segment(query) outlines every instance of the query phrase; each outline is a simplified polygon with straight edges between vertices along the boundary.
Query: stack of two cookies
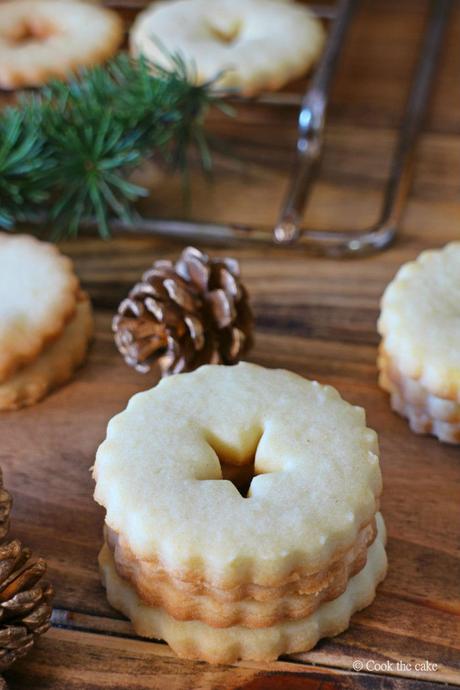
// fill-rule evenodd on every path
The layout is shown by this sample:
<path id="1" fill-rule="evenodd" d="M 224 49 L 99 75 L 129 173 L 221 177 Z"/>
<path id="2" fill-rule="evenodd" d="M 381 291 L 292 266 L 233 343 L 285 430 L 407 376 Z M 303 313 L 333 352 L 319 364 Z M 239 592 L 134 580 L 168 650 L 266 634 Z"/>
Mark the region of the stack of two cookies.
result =
<path id="1" fill-rule="evenodd" d="M 379 382 L 382 388 L 390 393 L 392 409 L 409 419 L 410 428 L 417 433 L 431 433 L 442 441 L 456 444 L 460 442 L 460 242 L 454 242 L 439 250 L 424 251 L 417 259 L 402 266 L 394 279 L 386 288 L 382 301 L 382 310 L 378 325 L 382 340 L 379 352 Z"/>
<path id="2" fill-rule="evenodd" d="M 11 410 L 33 404 L 45 396 L 49 390 L 67 381 L 84 358 L 92 332 L 92 318 L 89 298 L 81 289 L 71 261 L 62 255 L 55 246 L 25 235 L 9 235 L 0 232 L 0 410 Z"/>
<path id="3" fill-rule="evenodd" d="M 241 362 L 237 367 L 205 366 L 192 373 L 171 377 L 152 390 L 134 396 L 125 411 L 110 421 L 107 438 L 98 451 L 95 467 L 96 499 L 106 507 L 105 543 L 100 555 L 100 566 L 109 602 L 130 618 L 139 635 L 165 639 L 180 656 L 224 663 L 239 659 L 267 660 L 313 647 L 321 637 L 338 634 L 348 626 L 352 614 L 370 603 L 386 571 L 385 530 L 378 508 L 381 483 L 375 433 L 365 426 L 363 411 L 344 402 L 335 390 L 282 371 L 272 371 Z"/>

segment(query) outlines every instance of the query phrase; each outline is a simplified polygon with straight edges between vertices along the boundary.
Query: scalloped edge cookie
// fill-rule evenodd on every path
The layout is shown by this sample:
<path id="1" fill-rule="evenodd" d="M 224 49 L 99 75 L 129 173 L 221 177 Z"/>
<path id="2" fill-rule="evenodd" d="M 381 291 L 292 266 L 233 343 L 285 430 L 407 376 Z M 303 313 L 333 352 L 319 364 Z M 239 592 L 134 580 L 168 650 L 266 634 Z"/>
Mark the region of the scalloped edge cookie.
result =
<path id="1" fill-rule="evenodd" d="M 384 579 L 387 569 L 387 560 L 385 550 L 386 533 L 382 516 L 377 514 L 378 536 L 368 551 L 366 566 L 359 573 L 349 580 L 346 590 L 339 597 L 320 606 L 312 615 L 304 619 L 286 622 L 265 628 L 251 629 L 238 626 L 217 629 L 198 621 L 177 621 L 161 609 L 146 606 L 139 598 L 132 587 L 117 575 L 113 559 L 107 545 L 102 548 L 99 557 L 101 575 L 109 603 L 130 619 L 137 634 L 148 638 L 165 639 L 178 656 L 189 659 L 202 659 L 211 663 L 232 663 L 239 659 L 259 661 L 271 661 L 282 655 L 311 650 L 322 637 L 331 637 L 339 634 L 349 627 L 351 616 L 356 612 L 370 605 L 375 597 L 377 585 Z"/>
<path id="2" fill-rule="evenodd" d="M 72 319 L 66 326 L 59 338 L 50 344 L 34 361 L 15 373 L 10 379 L 0 384 L 0 411 L 13 410 L 32 405 L 41 399 L 54 388 L 62 384 L 71 378 L 75 370 L 84 360 L 89 342 L 93 331 L 93 320 L 90 300 L 86 293 L 81 293 L 76 313 Z"/>
<path id="3" fill-rule="evenodd" d="M 426 391 L 417 380 L 402 376 L 395 368 L 381 346 L 379 353 L 378 363 L 379 373 L 379 384 L 381 388 L 390 394 L 390 403 L 393 410 L 408 420 L 411 430 L 418 434 L 430 434 L 435 436 L 442 442 L 453 444 L 460 444 L 460 406 L 457 402 L 440 398 Z"/>
<path id="4" fill-rule="evenodd" d="M 309 616 L 324 602 L 337 598 L 345 589 L 349 579 L 357 573 L 365 566 L 368 547 L 374 541 L 376 534 L 375 520 L 370 531 L 365 528 L 360 534 L 352 554 L 334 567 L 327 573 L 326 582 L 316 590 L 307 594 L 297 592 L 281 594 L 278 598 L 260 602 L 250 598 L 227 602 L 216 596 L 216 590 L 208 590 L 207 594 L 193 594 L 175 586 L 174 580 L 168 579 L 155 579 L 151 576 L 139 577 L 138 563 L 132 558 L 127 560 L 117 547 L 111 548 L 109 541 L 105 541 L 112 554 L 117 572 L 124 579 L 133 586 L 141 600 L 148 606 L 160 607 L 177 620 L 199 620 L 213 627 L 222 628 L 238 625 L 248 628 L 259 628 L 271 626 L 286 620 L 296 620 Z"/>
<path id="5" fill-rule="evenodd" d="M 288 0 L 222 0 L 217 4 L 212 0 L 170 0 L 166 2 L 156 2 L 138 15 L 130 31 L 130 41 L 131 53 L 136 57 L 143 56 L 154 65 L 171 68 L 171 61 L 168 54 L 179 55 L 189 64 L 190 77 L 199 83 L 210 82 L 217 88 L 236 90 L 246 96 L 252 96 L 264 90 L 278 90 L 288 82 L 304 75 L 319 57 L 325 38 L 325 33 L 320 21 L 307 7 Z"/>
<path id="6" fill-rule="evenodd" d="M 382 487 L 376 433 L 365 425 L 365 412 L 343 400 L 336 390 L 283 370 L 266 369 L 246 362 L 233 366 L 206 365 L 193 372 L 163 379 L 155 388 L 133 396 L 126 409 L 109 422 L 106 439 L 98 450 L 94 467 L 95 499 L 106 508 L 106 524 L 126 541 L 136 558 L 156 563 L 172 577 L 227 590 L 248 582 L 272 588 L 329 567 L 355 543 L 358 533 L 374 517 Z M 231 482 L 223 479 L 219 457 L 229 464 L 242 465 L 252 463 L 255 454 L 255 474 L 245 499 Z"/>
<path id="7" fill-rule="evenodd" d="M 454 400 L 439 397 L 434 395 L 425 389 L 418 380 L 405 376 L 398 371 L 382 346 L 379 348 L 378 367 L 380 373 L 379 382 L 380 386 L 389 393 L 396 389 L 398 390 L 402 398 L 410 405 L 426 412 L 429 417 L 442 422 L 456 423 L 460 423 L 460 404 Z"/>
<path id="8" fill-rule="evenodd" d="M 9 0 L 0 3 L 0 88 L 9 89 L 40 86 L 53 78 L 67 78 L 79 68 L 88 67 L 102 62 L 114 54 L 122 41 L 124 29 L 122 20 L 116 12 L 95 4 L 73 0 L 58 2 L 54 0 Z M 22 41 L 22 35 L 28 37 L 28 33 L 36 34 L 37 40 Z"/>
<path id="9" fill-rule="evenodd" d="M 75 274 L 72 261 L 60 253 L 56 246 L 40 241 L 30 235 L 11 235 L 0 232 L 0 383 L 6 381 L 16 370 L 34 360 L 48 343 L 59 336 L 67 323 L 75 315 L 79 285 L 79 281 Z"/>
<path id="10" fill-rule="evenodd" d="M 127 543 L 105 525 L 104 532 L 105 540 L 115 554 L 115 560 L 122 565 L 126 564 L 131 570 L 133 578 L 139 582 L 140 587 L 144 588 L 151 582 L 158 583 L 165 582 L 181 592 L 187 597 L 202 596 L 209 597 L 218 602 L 229 603 L 249 599 L 259 602 L 266 602 L 276 600 L 291 595 L 313 594 L 319 592 L 330 585 L 334 578 L 341 578 L 344 571 L 368 546 L 375 539 L 375 520 L 373 520 L 360 531 L 355 542 L 349 550 L 343 553 L 341 557 L 329 564 L 328 568 L 302 577 L 297 573 L 293 573 L 286 583 L 276 586 L 263 586 L 248 582 L 237 586 L 231 589 L 223 589 L 212 587 L 205 580 L 189 581 L 176 578 L 150 561 L 146 562 L 134 557 Z"/>
<path id="11" fill-rule="evenodd" d="M 383 347 L 392 365 L 403 376 L 418 381 L 426 392 L 443 399 L 460 402 L 460 242 L 453 242 L 438 250 L 423 251 L 416 259 L 403 265 L 385 290 L 381 302 L 381 313 L 378 322 L 378 330 L 383 340 Z"/>

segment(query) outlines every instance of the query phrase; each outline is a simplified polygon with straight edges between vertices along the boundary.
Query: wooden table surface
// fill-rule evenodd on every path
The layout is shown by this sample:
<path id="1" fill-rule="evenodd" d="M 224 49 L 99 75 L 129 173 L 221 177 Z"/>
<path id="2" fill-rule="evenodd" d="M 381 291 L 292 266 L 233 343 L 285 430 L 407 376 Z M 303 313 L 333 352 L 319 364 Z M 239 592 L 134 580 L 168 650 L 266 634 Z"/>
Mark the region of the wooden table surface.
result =
<path id="1" fill-rule="evenodd" d="M 0 416 L 0 460 L 8 487 L 14 495 L 13 533 L 47 559 L 56 594 L 53 626 L 28 657 L 4 674 L 11 690 L 173 690 L 238 688 L 248 690 L 318 688 L 428 688 L 443 683 L 460 684 L 460 450 L 411 433 L 404 420 L 393 414 L 376 381 L 377 316 L 380 294 L 401 263 L 415 257 L 422 249 L 460 238 L 459 174 L 460 166 L 460 116 L 458 79 L 460 60 L 460 14 L 457 9 L 452 18 L 420 147 L 415 179 L 400 238 L 390 250 L 368 259 L 341 262 L 310 257 L 280 249 L 234 249 L 229 252 L 239 259 L 256 315 L 256 345 L 248 359 L 268 367 L 282 367 L 336 386 L 345 398 L 366 408 L 369 424 L 379 432 L 384 486 L 382 509 L 389 530 L 389 573 L 371 607 L 354 616 L 349 630 L 335 639 L 322 641 L 313 651 L 266 664 L 244 663 L 224 667 L 178 660 L 164 643 L 140 640 L 128 622 L 107 605 L 95 562 L 101 542 L 103 511 L 92 500 L 93 485 L 89 470 L 110 417 L 124 408 L 131 394 L 150 386 L 152 381 L 127 368 L 114 347 L 109 324 L 119 301 L 153 259 L 177 256 L 180 244 L 146 237 L 118 237 L 106 243 L 90 236 L 64 245 L 95 305 L 97 331 L 88 361 L 70 384 L 33 408 Z M 322 175 L 307 213 L 308 225 L 324 228 L 361 227 L 375 217 L 424 22 L 426 6 L 424 0 L 363 0 L 353 25 L 334 88 Z M 209 127 L 224 139 L 228 154 L 217 156 L 214 181 L 207 182 L 197 173 L 192 176 L 192 201 L 188 210 L 181 206 L 178 180 L 167 179 L 154 189 L 148 211 L 160 216 L 190 215 L 200 219 L 258 223 L 270 228 L 275 220 L 292 157 L 296 108 L 241 107 L 234 121 L 212 115 Z M 353 672 L 353 661 L 364 664 L 363 672 Z"/>

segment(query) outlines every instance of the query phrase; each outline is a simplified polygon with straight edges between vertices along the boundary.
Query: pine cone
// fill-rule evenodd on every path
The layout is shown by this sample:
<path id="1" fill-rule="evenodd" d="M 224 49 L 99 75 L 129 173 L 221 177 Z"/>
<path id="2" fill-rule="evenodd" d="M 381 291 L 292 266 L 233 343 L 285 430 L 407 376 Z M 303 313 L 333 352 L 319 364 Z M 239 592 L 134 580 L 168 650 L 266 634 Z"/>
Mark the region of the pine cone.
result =
<path id="1" fill-rule="evenodd" d="M 236 260 L 228 258 L 210 258 L 197 249 L 188 246 L 175 264 L 169 261 L 157 261 L 142 277 L 119 307 L 113 321 L 116 344 L 128 365 L 143 373 L 148 372 L 156 362 L 163 376 L 192 370 L 205 363 L 235 364 L 252 345 L 252 314 L 248 301 L 247 291 L 240 281 L 239 266 Z"/>
<path id="2" fill-rule="evenodd" d="M 7 490 L 3 488 L 3 483 L 2 472 L 0 468 L 0 541 L 4 539 L 9 531 L 10 519 L 10 514 L 12 505 L 12 501 L 11 496 Z"/>
<path id="3" fill-rule="evenodd" d="M 17 540 L 0 544 L 0 671 L 4 671 L 17 659 L 25 655 L 33 645 L 36 638 L 50 627 L 51 603 L 53 592 L 51 585 L 40 581 L 46 569 L 46 562 L 42 558 L 31 564 L 26 564 L 32 553 Z M 0 533 L 2 540 L 8 531 L 9 517 L 12 502 L 9 494 L 3 487 L 2 475 L 0 469 Z"/>

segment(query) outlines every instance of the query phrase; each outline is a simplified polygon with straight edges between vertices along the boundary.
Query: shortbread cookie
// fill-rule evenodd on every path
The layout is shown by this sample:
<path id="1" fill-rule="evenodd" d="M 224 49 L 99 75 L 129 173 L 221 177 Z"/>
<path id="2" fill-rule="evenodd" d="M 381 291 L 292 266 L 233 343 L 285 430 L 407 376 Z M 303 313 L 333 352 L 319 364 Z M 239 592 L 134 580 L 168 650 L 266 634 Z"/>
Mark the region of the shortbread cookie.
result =
<path id="1" fill-rule="evenodd" d="M 133 588 L 116 573 L 114 562 L 109 549 L 104 545 L 99 557 L 100 568 L 108 599 L 112 606 L 130 618 L 137 633 L 142 636 L 165 640 L 180 657 L 205 660 L 212 663 L 231 663 L 239 659 L 249 659 L 257 661 L 267 661 L 276 659 L 280 655 L 310 650 L 322 637 L 338 635 L 347 628 L 353 613 L 369 605 L 374 599 L 377 585 L 385 578 L 387 562 L 384 546 L 385 540 L 385 529 L 382 518 L 378 515 L 378 537 L 369 549 L 366 566 L 350 580 L 344 593 L 337 598 L 320 606 L 311 616 L 295 621 L 289 621 L 265 628 L 251 629 L 239 626 L 223 629 L 217 629 L 198 621 L 177 621 L 161 609 L 147 606 L 140 600 Z"/>
<path id="2" fill-rule="evenodd" d="M 264 586 L 277 586 L 328 567 L 354 544 L 361 529 L 371 521 L 378 505 L 381 483 L 376 433 L 366 427 L 364 411 L 345 402 L 333 388 L 308 381 L 287 371 L 269 370 L 245 362 L 232 367 L 207 365 L 191 373 L 177 375 L 161 381 L 154 389 L 133 396 L 126 410 L 110 421 L 105 442 L 99 448 L 95 462 L 96 500 L 106 508 L 106 524 L 124 538 L 137 559 L 155 561 L 173 577 L 194 582 L 206 581 L 210 587 L 229 589 L 248 582 Z M 232 482 L 222 479 L 221 463 L 235 465 L 254 464 L 254 476 L 245 499 Z"/>
<path id="3" fill-rule="evenodd" d="M 198 620 L 216 628 L 226 628 L 237 625 L 249 628 L 268 627 L 286 620 L 296 620 L 311 615 L 322 603 L 336 598 L 344 592 L 350 578 L 360 571 L 365 566 L 368 547 L 364 546 L 354 560 L 345 563 L 329 580 L 328 584 L 314 592 L 307 594 L 294 593 L 284 595 L 279 598 L 260 602 L 253 599 L 245 599 L 237 601 L 223 601 L 215 596 L 216 590 L 209 590 L 206 595 L 189 593 L 175 586 L 174 581 L 166 579 L 150 579 L 137 577 L 137 562 L 133 560 L 119 560 L 120 552 L 113 551 L 115 567 L 119 575 L 133 586 L 141 600 L 148 606 L 160 607 L 177 620 Z"/>
<path id="4" fill-rule="evenodd" d="M 178 591 L 179 596 L 189 597 L 190 601 L 202 597 L 211 599 L 218 603 L 232 603 L 244 600 L 253 600 L 257 602 L 271 602 L 291 596 L 302 595 L 316 595 L 349 577 L 347 574 L 358 564 L 364 564 L 368 546 L 372 543 L 375 537 L 375 520 L 372 521 L 362 529 L 352 547 L 338 559 L 330 563 L 328 567 L 318 572 L 301 577 L 295 571 L 285 584 L 278 586 L 261 586 L 248 582 L 231 589 L 221 589 L 210 586 L 204 581 L 188 581 L 173 577 L 152 561 L 144 561 L 135 557 L 124 539 L 105 526 L 104 537 L 114 555 L 117 566 L 124 577 L 129 579 L 148 603 L 153 604 L 153 597 L 158 596 L 158 589 L 163 585 Z"/>
<path id="5" fill-rule="evenodd" d="M 402 398 L 413 407 L 425 411 L 428 416 L 439 421 L 456 424 L 460 423 L 460 403 L 455 400 L 447 399 L 436 396 L 426 390 L 418 380 L 405 376 L 398 370 L 385 352 L 383 348 L 380 348 L 378 362 L 380 374 L 379 382 L 382 388 L 391 393 L 395 391 L 399 392 Z"/>
<path id="6" fill-rule="evenodd" d="M 435 435 L 441 441 L 454 444 L 460 443 L 460 405 L 456 401 L 440 398 L 427 392 L 417 380 L 402 376 L 391 363 L 383 351 L 379 356 L 379 385 L 390 394 L 391 408 L 408 419 L 410 427 L 415 433 Z"/>
<path id="7" fill-rule="evenodd" d="M 73 317 L 76 307 L 79 282 L 74 272 L 71 260 L 63 256 L 54 245 L 42 242 L 30 236 L 0 233 L 0 383 L 4 382 L 20 367 L 33 360 L 47 343 L 60 335 L 66 323 Z"/>
<path id="8" fill-rule="evenodd" d="M 432 417 L 422 408 L 414 406 L 407 402 L 401 394 L 396 391 L 391 391 L 391 403 L 392 409 L 408 419 L 410 427 L 415 433 L 422 434 L 430 434 L 435 436 L 440 440 L 446 443 L 456 444 L 460 444 L 460 423 L 445 422 Z"/>
<path id="9" fill-rule="evenodd" d="M 448 245 L 441 250 L 423 252 L 416 260 L 401 267 L 395 278 L 387 287 L 382 299 L 382 310 L 378 325 L 379 331 L 383 338 L 383 347 L 393 366 L 406 377 L 416 380 L 428 394 L 460 403 L 460 241 Z"/>
<path id="10" fill-rule="evenodd" d="M 204 580 L 193 581 L 189 580 L 182 580 L 170 574 L 153 561 L 143 561 L 135 557 L 124 537 L 116 533 L 105 525 L 104 530 L 104 538 L 115 555 L 115 559 L 120 566 L 131 573 L 128 577 L 133 577 L 133 583 L 138 582 L 140 588 L 144 589 L 151 582 L 154 589 L 159 582 L 164 582 L 187 595 L 201 595 L 212 598 L 219 602 L 233 602 L 249 599 L 261 602 L 276 600 L 287 596 L 299 594 L 314 594 L 330 586 L 335 579 L 341 579 L 345 569 L 350 567 L 353 562 L 360 559 L 367 551 L 368 546 L 373 542 L 376 533 L 375 518 L 361 530 L 351 548 L 342 554 L 340 558 L 333 561 L 323 570 L 301 577 L 294 571 L 291 576 L 284 584 L 277 586 L 262 586 L 247 582 L 232 589 L 221 589 L 212 587 Z"/>
<path id="11" fill-rule="evenodd" d="M 452 243 L 441 250 L 424 252 L 414 261 L 403 266 L 385 291 L 382 301 L 382 310 L 378 325 L 379 331 L 383 337 L 378 357 L 379 381 L 382 388 L 390 393 L 392 408 L 408 419 L 412 430 L 417 433 L 431 433 L 444 442 L 460 443 L 460 301 L 460 243 Z"/>
<path id="12" fill-rule="evenodd" d="M 99 6 L 76 0 L 65 2 L 57 2 L 53 0 L 12 0 L 0 3 L 0 88 L 9 89 L 43 85 L 52 78 L 66 78 L 78 68 L 100 63 L 115 53 L 123 38 L 123 26 L 120 17 L 114 12 Z"/>
<path id="13" fill-rule="evenodd" d="M 190 67 L 190 75 L 201 83 L 217 79 L 215 85 L 220 88 L 237 90 L 246 95 L 252 95 L 264 90 L 276 90 L 292 79 L 302 76 L 318 58 L 324 41 L 324 33 L 321 23 L 306 7 L 290 1 L 268 0 L 170 0 L 166 2 L 156 2 L 138 16 L 131 30 L 130 39 L 131 51 L 136 56 L 142 55 L 155 66 L 171 67 L 171 56 L 180 55 Z"/>
<path id="14" fill-rule="evenodd" d="M 85 356 L 88 344 L 92 334 L 93 324 L 90 300 L 86 294 L 82 292 L 75 315 L 65 328 L 59 338 L 48 345 L 41 353 L 37 359 L 15 373 L 6 381 L 0 384 L 0 410 L 9 410 L 16 409 L 34 404 L 44 397 L 50 390 L 70 379 L 76 369 L 82 362 Z"/>

